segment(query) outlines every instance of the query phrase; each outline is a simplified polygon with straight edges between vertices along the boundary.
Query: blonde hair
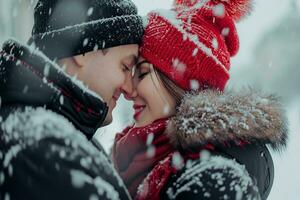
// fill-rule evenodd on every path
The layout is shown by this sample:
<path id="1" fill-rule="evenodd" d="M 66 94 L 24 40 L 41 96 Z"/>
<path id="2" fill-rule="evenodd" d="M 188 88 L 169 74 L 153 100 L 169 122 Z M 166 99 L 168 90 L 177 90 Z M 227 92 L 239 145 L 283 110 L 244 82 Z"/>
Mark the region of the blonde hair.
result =
<path id="1" fill-rule="evenodd" d="M 171 79 L 170 79 L 164 74 L 158 70 L 154 67 L 153 68 L 155 74 L 161 82 L 163 85 L 175 100 L 176 104 L 177 107 L 180 104 L 185 93 L 185 91 L 174 83 Z"/>

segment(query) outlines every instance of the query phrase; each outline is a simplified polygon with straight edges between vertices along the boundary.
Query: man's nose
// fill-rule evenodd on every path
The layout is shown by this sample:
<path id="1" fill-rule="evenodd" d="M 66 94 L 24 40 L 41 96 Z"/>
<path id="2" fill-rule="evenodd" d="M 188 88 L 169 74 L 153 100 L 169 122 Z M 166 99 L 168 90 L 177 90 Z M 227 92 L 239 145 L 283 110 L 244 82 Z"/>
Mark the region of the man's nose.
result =
<path id="1" fill-rule="evenodd" d="M 125 99 L 130 100 L 131 100 L 132 96 L 131 98 L 133 91 L 133 81 L 131 75 L 127 75 L 124 83 L 121 89 L 123 94 L 125 98 Z"/>

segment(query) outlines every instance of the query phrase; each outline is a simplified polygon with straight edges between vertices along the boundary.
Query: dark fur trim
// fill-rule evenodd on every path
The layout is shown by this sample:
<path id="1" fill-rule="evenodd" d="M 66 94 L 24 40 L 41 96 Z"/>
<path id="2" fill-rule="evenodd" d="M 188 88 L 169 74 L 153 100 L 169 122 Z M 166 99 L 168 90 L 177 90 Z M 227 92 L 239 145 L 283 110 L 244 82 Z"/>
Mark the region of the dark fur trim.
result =
<path id="1" fill-rule="evenodd" d="M 279 150 L 286 146 L 287 134 L 287 121 L 284 116 L 285 112 L 283 111 L 282 106 L 279 102 L 278 98 L 273 95 L 265 95 L 251 89 L 247 89 L 238 93 L 230 91 L 224 93 L 213 91 L 205 91 L 195 94 L 187 94 L 178 108 L 176 115 L 169 120 L 167 130 L 167 134 L 170 138 L 173 144 L 178 148 L 185 149 L 190 148 L 208 143 L 218 144 L 226 142 L 240 142 L 242 139 L 250 142 L 262 142 L 271 145 L 274 149 Z"/>

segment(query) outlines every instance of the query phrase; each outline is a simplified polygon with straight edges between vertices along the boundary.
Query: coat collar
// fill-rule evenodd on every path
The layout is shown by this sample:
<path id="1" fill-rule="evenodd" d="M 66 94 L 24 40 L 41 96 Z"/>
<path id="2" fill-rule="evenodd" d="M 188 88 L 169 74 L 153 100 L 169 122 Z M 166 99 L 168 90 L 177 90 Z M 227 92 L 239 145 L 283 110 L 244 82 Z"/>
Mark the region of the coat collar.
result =
<path id="1" fill-rule="evenodd" d="M 54 62 L 48 59 L 43 53 L 32 47 L 19 44 L 17 41 L 9 40 L 3 46 L 0 56 L 0 91 L 2 102 L 2 106 L 8 106 L 13 105 L 39 107 L 44 107 L 64 116 L 90 140 L 98 128 L 101 127 L 107 113 L 108 107 L 98 95 L 88 89 L 78 80 L 69 76 Z"/>
<path id="2" fill-rule="evenodd" d="M 211 91 L 207 90 L 196 94 L 187 94 L 184 98 L 175 115 L 169 120 L 166 133 L 177 148 L 185 149 L 209 143 L 216 144 L 221 144 L 225 142 L 234 142 L 239 143 L 240 141 L 257 142 L 262 142 L 266 144 L 270 144 L 274 149 L 279 150 L 286 146 L 287 134 L 287 121 L 284 116 L 285 113 L 277 97 L 273 95 L 266 95 L 252 89 L 247 89 L 239 92 L 230 91 L 224 92 Z"/>

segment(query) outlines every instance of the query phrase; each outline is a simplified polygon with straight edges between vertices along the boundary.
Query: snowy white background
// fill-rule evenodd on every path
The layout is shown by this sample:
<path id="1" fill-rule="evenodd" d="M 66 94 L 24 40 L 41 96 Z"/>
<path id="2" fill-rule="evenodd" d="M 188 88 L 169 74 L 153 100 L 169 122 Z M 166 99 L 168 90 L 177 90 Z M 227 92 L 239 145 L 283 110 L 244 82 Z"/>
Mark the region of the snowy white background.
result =
<path id="1" fill-rule="evenodd" d="M 270 195 L 268 200 L 280 200 L 284 199 L 291 200 L 299 199 L 298 195 L 300 190 L 300 177 L 299 173 L 300 161 L 298 154 L 300 150 L 298 143 L 300 140 L 300 91 L 299 87 L 300 83 L 300 14 L 300 0 L 257 0 L 252 15 L 240 22 L 237 26 L 238 32 L 240 37 L 241 47 L 238 55 L 232 59 L 231 78 L 229 85 L 232 88 L 239 88 L 250 85 L 270 92 L 274 92 L 282 96 L 286 107 L 289 121 L 290 136 L 287 150 L 280 154 L 272 152 L 275 164 L 275 181 Z M 36 0 L 0 0 L 0 44 L 9 37 L 13 37 L 23 42 L 28 39 L 32 26 L 32 9 Z M 125 126 L 132 122 L 132 118 L 127 116 L 132 116 L 131 104 L 121 99 L 118 106 L 114 112 L 114 123 L 98 132 L 96 136 L 102 143 L 107 151 L 109 150 L 116 132 L 121 130 Z M 140 14 L 144 15 L 151 10 L 158 8 L 170 8 L 173 0 L 133 0 L 138 7 Z"/>

